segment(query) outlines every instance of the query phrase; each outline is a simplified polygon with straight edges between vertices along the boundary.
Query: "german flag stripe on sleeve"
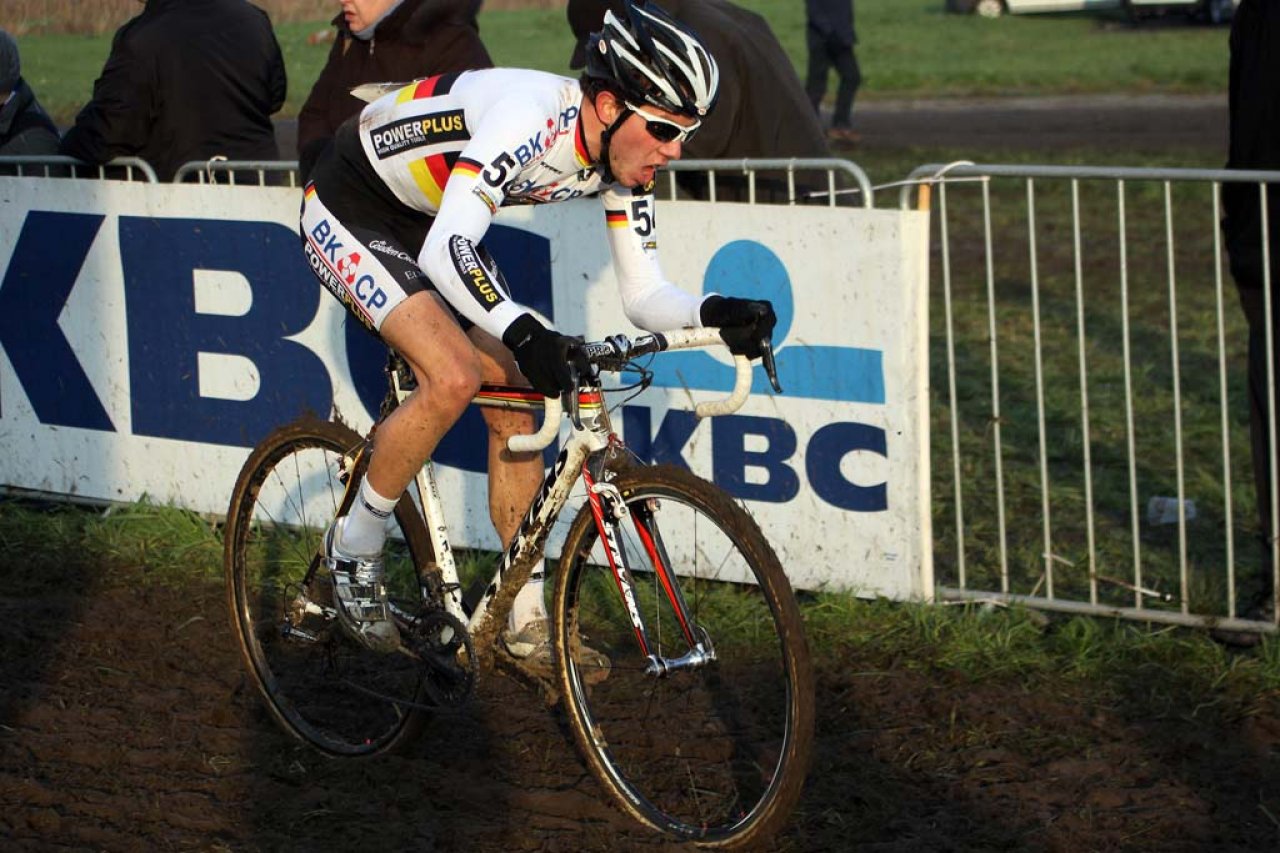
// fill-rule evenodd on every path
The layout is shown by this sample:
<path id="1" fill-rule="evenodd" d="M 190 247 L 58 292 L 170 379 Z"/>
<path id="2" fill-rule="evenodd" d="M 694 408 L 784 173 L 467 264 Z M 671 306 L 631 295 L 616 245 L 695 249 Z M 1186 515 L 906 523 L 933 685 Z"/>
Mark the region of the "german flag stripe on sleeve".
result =
<path id="1" fill-rule="evenodd" d="M 457 157 L 453 170 L 466 177 L 473 177 L 479 174 L 483 169 L 483 165 L 476 161 L 463 157 Z"/>
<path id="2" fill-rule="evenodd" d="M 622 210 L 605 210 L 606 223 L 609 228 L 626 228 L 629 224 L 626 212 Z"/>

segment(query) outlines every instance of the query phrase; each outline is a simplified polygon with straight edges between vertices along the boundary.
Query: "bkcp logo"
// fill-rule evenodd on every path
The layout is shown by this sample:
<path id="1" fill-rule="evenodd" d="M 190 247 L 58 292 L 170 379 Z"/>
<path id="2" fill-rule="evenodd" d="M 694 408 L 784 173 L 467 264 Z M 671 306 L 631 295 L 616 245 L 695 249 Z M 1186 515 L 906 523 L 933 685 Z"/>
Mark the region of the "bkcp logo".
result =
<path id="1" fill-rule="evenodd" d="M 116 219 L 126 318 L 130 420 L 133 435 L 249 448 L 270 430 L 305 411 L 329 413 L 334 389 L 328 368 L 315 351 L 293 339 L 312 324 L 325 294 L 308 267 L 296 231 L 276 222 L 121 216 Z M 94 213 L 29 211 L 0 282 L 0 344 L 39 421 L 48 426 L 119 432 L 58 321 L 107 217 Z M 853 484 L 841 472 L 841 459 L 855 451 L 888 455 L 884 429 L 855 422 L 830 423 L 803 437 L 783 419 L 735 414 L 711 420 L 712 479 L 739 498 L 785 504 L 800 492 L 803 477 L 821 500 L 848 511 L 876 512 L 887 508 L 887 484 Z M 783 384 L 789 396 L 884 405 L 885 391 L 880 350 L 790 344 L 787 339 L 796 310 L 788 269 L 768 247 L 755 241 L 736 241 L 719 248 L 705 270 L 703 289 L 771 299 L 780 317 L 775 337 Z M 496 225 L 484 241 L 503 268 L 522 271 L 512 296 L 553 319 L 550 241 L 544 236 Z M 699 423 L 692 413 L 671 408 L 655 426 L 648 406 L 626 405 L 620 422 L 630 447 L 647 459 L 686 465 L 684 452 Z M 383 397 L 384 347 L 355 322 L 344 324 L 346 359 L 360 400 L 372 417 Z M 200 395 L 199 354 L 238 355 L 257 368 L 259 389 L 250 400 L 232 400 Z M 734 371 L 705 353 L 672 353 L 655 362 L 658 386 L 727 391 Z M 253 293 L 248 309 L 234 316 L 197 311 L 193 280 L 197 269 L 240 273 Z M 436 463 L 472 471 L 485 470 L 486 447 L 474 438 L 486 429 L 474 408 L 437 448 Z M 802 472 L 794 460 L 802 439 L 806 442 Z M 755 391 L 764 393 L 764 379 L 758 370 Z"/>

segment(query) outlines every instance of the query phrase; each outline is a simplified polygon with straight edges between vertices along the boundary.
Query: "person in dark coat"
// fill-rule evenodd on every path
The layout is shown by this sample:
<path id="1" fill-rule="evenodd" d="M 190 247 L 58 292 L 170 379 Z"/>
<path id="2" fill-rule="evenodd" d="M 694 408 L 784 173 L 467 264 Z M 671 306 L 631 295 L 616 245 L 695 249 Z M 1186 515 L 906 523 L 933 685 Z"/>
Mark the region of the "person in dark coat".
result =
<path id="1" fill-rule="evenodd" d="M 482 0 L 359 0 L 348 5 L 350 10 L 335 17 L 336 36 L 326 64 L 315 83 L 298 117 L 298 149 L 301 175 L 304 183 L 318 154 L 343 121 L 360 110 L 364 102 L 350 94 L 351 89 L 360 84 L 376 82 L 404 82 L 450 72 L 492 67 L 492 60 L 480 37 L 477 17 Z"/>
<path id="2" fill-rule="evenodd" d="M 1259 521 L 1265 544 L 1259 582 L 1250 591 L 1250 585 L 1242 583 L 1246 596 L 1242 615 L 1254 618 L 1273 618 L 1275 609 L 1272 555 L 1276 534 L 1272 529 L 1266 345 L 1267 323 L 1264 299 L 1263 237 L 1260 194 L 1258 183 L 1223 183 L 1223 230 L 1232 274 L 1249 328 L 1248 369 L 1252 455 Z M 1229 146 L 1228 169 L 1280 171 L 1280 24 L 1280 5 L 1270 0 L 1243 0 L 1235 13 L 1230 38 L 1229 89 Z M 1273 184 L 1267 190 L 1268 233 L 1266 238 L 1270 248 L 1272 305 L 1271 328 L 1277 353 L 1280 349 L 1280 190 Z M 1275 377 L 1280 378 L 1280 357 L 1274 360 Z"/>
<path id="3" fill-rule="evenodd" d="M 814 110 L 818 110 L 826 91 L 829 72 L 834 67 L 839 79 L 832 117 L 831 134 L 833 140 L 851 143 L 859 141 L 859 136 L 851 128 L 851 114 L 855 96 L 861 82 L 861 72 L 853 49 L 857 41 L 854 25 L 853 0 L 806 0 L 806 41 L 808 53 L 808 66 L 806 89 Z"/>
<path id="4" fill-rule="evenodd" d="M 10 34 L 0 28 L 0 156 L 50 155 L 58 153 L 59 138 L 56 126 L 38 102 L 31 88 L 21 76 L 20 58 L 16 42 Z"/>
<path id="5" fill-rule="evenodd" d="M 719 101 L 696 135 L 683 144 L 684 159 L 799 158 L 824 158 L 830 156 L 821 125 L 812 110 L 794 67 L 764 17 L 724 0 L 662 0 L 661 8 L 699 34 L 718 63 L 721 75 Z M 585 43 L 589 34 L 600 29 L 606 9 L 623 16 L 625 4 L 619 0 L 568 0 L 567 19 L 577 41 L 569 66 L 578 70 L 585 65 Z M 718 174 L 715 182 L 717 199 L 744 199 L 748 196 L 744 177 Z M 677 171 L 677 183 L 697 199 L 710 195 L 705 175 Z M 786 200 L 785 182 L 757 179 L 757 200 Z"/>
<path id="6" fill-rule="evenodd" d="M 285 103 L 286 75 L 283 58 L 267 14 L 244 0 L 145 0 L 144 11 L 117 30 L 109 56 L 91 96 L 62 140 L 61 153 L 98 165 L 120 156 L 138 156 L 152 165 L 161 180 L 170 181 L 181 164 L 223 156 L 230 160 L 277 160 L 279 156 L 271 116 Z"/>

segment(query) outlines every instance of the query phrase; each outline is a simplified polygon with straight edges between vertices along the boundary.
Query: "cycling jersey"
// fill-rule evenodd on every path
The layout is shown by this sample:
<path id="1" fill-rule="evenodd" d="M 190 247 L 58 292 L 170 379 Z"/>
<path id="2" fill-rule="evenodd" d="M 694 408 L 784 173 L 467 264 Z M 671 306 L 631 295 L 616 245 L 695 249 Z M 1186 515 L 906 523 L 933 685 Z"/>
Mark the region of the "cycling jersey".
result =
<path id="1" fill-rule="evenodd" d="M 657 261 L 653 187 L 636 190 L 602 182 L 599 167 L 590 160 L 579 113 L 584 101 L 578 81 L 537 71 L 488 69 L 444 75 L 414 82 L 371 103 L 336 135 L 331 157 L 343 163 L 343 170 L 319 164 L 304 203 L 303 234 L 309 259 L 318 276 L 368 325 L 375 329 L 400 300 L 424 287 L 404 265 L 406 249 L 456 313 L 498 338 L 527 308 L 514 301 L 480 242 L 501 207 L 514 204 L 558 202 L 599 192 L 624 310 L 634 324 L 650 331 L 699 325 L 699 299 L 667 281 Z M 357 240 L 368 250 L 353 259 L 332 245 Z M 355 227 L 346 211 L 369 212 L 376 207 L 383 215 L 354 216 L 362 227 Z M 377 268 L 377 281 L 367 280 L 361 267 Z M 423 227 L 403 226 L 417 218 Z"/>

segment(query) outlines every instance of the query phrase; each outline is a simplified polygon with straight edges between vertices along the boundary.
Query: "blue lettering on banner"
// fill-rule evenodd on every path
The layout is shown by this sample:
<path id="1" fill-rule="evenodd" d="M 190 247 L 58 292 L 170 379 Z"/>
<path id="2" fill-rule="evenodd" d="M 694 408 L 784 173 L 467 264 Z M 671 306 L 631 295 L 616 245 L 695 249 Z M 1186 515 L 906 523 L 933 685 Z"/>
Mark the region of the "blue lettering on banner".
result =
<path id="1" fill-rule="evenodd" d="M 332 408 L 333 391 L 327 367 L 310 348 L 289 339 L 312 325 L 324 294 L 298 248 L 298 233 L 276 223 L 121 216 L 118 227 L 127 323 L 131 419 L 135 435 L 251 448 L 269 430 L 306 410 L 325 416 Z M 33 211 L 26 218 L 0 284 L 0 342 L 40 422 L 110 432 L 116 428 L 57 322 L 104 220 L 102 215 Z M 801 436 L 783 419 L 733 414 L 710 421 L 712 478 L 737 498 L 777 504 L 795 499 L 802 482 L 796 457 Z M 851 483 L 840 468 L 850 453 L 888 454 L 885 430 L 867 423 L 827 423 L 807 438 L 802 473 L 819 499 L 847 511 L 878 512 L 888 508 L 886 483 Z M 883 404 L 886 395 L 878 350 L 783 345 L 778 354 L 788 395 Z M 706 289 L 772 299 L 779 313 L 778 340 L 784 342 L 794 314 L 789 276 L 774 254 L 759 243 L 739 240 L 722 248 L 707 267 Z M 486 235 L 486 245 L 503 267 L 520 271 L 512 297 L 553 318 L 550 242 L 544 236 L 497 225 Z M 644 460 L 689 466 L 682 454 L 701 423 L 692 412 L 670 409 L 655 430 L 647 406 L 622 406 L 622 429 L 630 447 Z M 378 411 L 384 392 L 385 347 L 358 323 L 345 323 L 346 355 L 358 397 L 370 416 Z M 198 355 L 202 352 L 242 356 L 257 368 L 261 386 L 252 400 L 228 400 L 200 396 Z M 205 314 L 196 311 L 193 278 L 196 270 L 230 271 L 243 275 L 253 293 L 250 308 L 241 316 Z M 731 387 L 732 370 L 704 353 L 672 353 L 655 362 L 661 384 L 717 391 Z M 472 407 L 442 441 L 434 457 L 440 465 L 482 473 L 488 464 L 483 415 Z M 341 246 L 322 222 L 312 235 L 335 258 Z M 359 281 L 356 291 L 374 301 L 378 297 Z"/>
<path id="2" fill-rule="evenodd" d="M 887 458 L 886 436 L 883 429 L 860 423 L 833 423 L 820 428 L 810 439 L 806 456 L 806 470 L 810 484 L 820 498 L 841 509 L 863 512 L 876 512 L 888 509 L 887 484 L 881 483 L 868 486 L 857 485 L 845 480 L 840 470 L 840 464 L 846 454 L 858 451 L 868 451 Z"/>
<path id="3" fill-rule="evenodd" d="M 794 302 L 789 274 L 779 258 L 768 248 L 756 241 L 742 240 L 725 244 L 713 257 L 704 276 L 704 292 L 719 292 L 725 295 L 771 300 L 779 319 L 774 336 L 780 382 L 788 396 L 878 404 L 886 403 L 881 351 L 855 347 L 805 346 L 785 346 L 785 340 L 794 316 Z M 735 378 L 734 369 L 703 352 L 676 352 L 654 362 L 655 385 L 725 391 L 733 389 Z M 751 392 L 767 395 L 771 390 L 762 370 L 756 369 Z"/>
<path id="4" fill-rule="evenodd" d="M 732 494 L 743 499 L 783 503 L 791 500 L 798 494 L 800 486 L 798 475 L 786 463 L 797 451 L 797 438 L 793 428 L 783 420 L 751 416 L 736 416 L 712 418 L 713 480 Z M 751 451 L 746 450 L 746 436 L 763 437 L 766 441 L 765 450 Z M 750 468 L 765 474 L 764 483 L 751 482 L 746 475 Z"/>
<path id="5" fill-rule="evenodd" d="M 798 435 L 785 420 L 752 416 L 730 415 L 711 419 L 712 473 L 714 482 L 736 497 L 761 502 L 786 503 L 799 493 L 800 480 L 790 462 L 798 447 Z M 839 468 L 844 455 L 860 450 L 888 455 L 884 429 L 861 423 L 835 423 L 824 426 L 810 437 L 804 466 L 811 487 L 822 500 L 844 510 L 874 513 L 888 508 L 886 483 L 864 486 L 847 481 Z M 622 406 L 622 429 L 628 447 L 644 462 L 690 467 L 682 453 L 701 421 L 692 412 L 676 409 L 668 410 L 655 434 L 652 428 L 650 408 L 640 406 Z M 747 436 L 764 438 L 764 450 L 747 450 Z M 749 469 L 757 472 L 758 476 L 748 476 Z"/>
<path id="6" fill-rule="evenodd" d="M 304 259 L 296 231 L 275 223 L 136 217 L 120 217 L 119 236 L 125 287 L 133 433 L 163 438 L 248 447 L 286 420 L 307 410 L 326 415 L 331 408 L 332 386 L 326 366 L 307 346 L 286 339 L 303 331 L 314 319 L 322 293 Z M 251 361 L 259 371 L 260 389 L 253 399 L 242 401 L 200 396 L 197 353 L 237 354 Z M 254 294 L 250 309 L 242 317 L 204 314 L 195 311 L 193 279 L 194 270 L 224 270 L 242 274 Z"/>
<path id="7" fill-rule="evenodd" d="M 0 342 L 39 420 L 44 424 L 108 431 L 115 431 L 110 418 L 57 322 L 104 219 L 102 215 L 30 211 L 25 220 L 0 287 Z"/>
<path id="8" fill-rule="evenodd" d="M 690 467 L 682 455 L 682 451 L 700 422 L 693 412 L 674 409 L 668 411 L 655 437 L 651 431 L 651 410 L 647 407 L 623 406 L 623 433 L 629 448 L 641 459 L 649 463 L 680 465 L 685 468 Z"/>

